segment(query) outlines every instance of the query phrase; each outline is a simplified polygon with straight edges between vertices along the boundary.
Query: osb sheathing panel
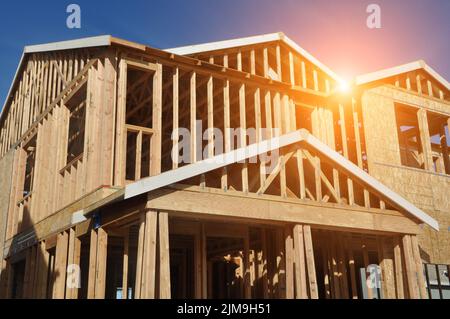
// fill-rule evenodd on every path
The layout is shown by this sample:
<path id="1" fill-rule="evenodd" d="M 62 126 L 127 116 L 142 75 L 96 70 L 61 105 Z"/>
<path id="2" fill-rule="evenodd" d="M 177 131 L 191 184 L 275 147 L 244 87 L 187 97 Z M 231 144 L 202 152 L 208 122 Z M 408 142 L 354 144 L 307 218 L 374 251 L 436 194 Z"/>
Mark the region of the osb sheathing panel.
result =
<path id="1" fill-rule="evenodd" d="M 437 99 L 438 98 L 430 98 L 426 96 L 420 96 L 414 92 L 410 93 L 404 89 L 398 89 L 393 86 L 387 85 L 371 89 L 367 92 L 368 94 L 372 93 L 384 96 L 396 102 L 404 103 L 409 104 L 413 106 L 418 106 L 434 111 L 445 113 L 450 115 L 450 102 Z"/>
<path id="2" fill-rule="evenodd" d="M 368 155 L 367 160 L 370 167 L 373 162 L 380 161 L 387 163 L 401 165 L 400 154 L 396 125 L 394 102 L 391 98 L 368 91 L 362 95 L 363 120 L 366 140 L 366 148 Z"/>
<path id="3" fill-rule="evenodd" d="M 6 229 L 8 208 L 9 204 L 11 184 L 12 178 L 13 165 L 14 155 L 14 150 L 10 150 L 0 161 L 0 258 L 2 255 Z"/>
<path id="4" fill-rule="evenodd" d="M 440 231 L 436 232 L 425 225 L 423 234 L 419 236 L 422 258 L 428 262 L 450 264 L 450 234 L 449 230 L 450 222 L 450 177 L 420 170 L 401 166 L 396 124 L 394 102 L 404 103 L 415 106 L 423 105 L 428 108 L 443 112 L 450 113 L 450 105 L 419 97 L 388 87 L 380 87 L 365 92 L 362 97 L 363 116 L 369 169 L 370 174 L 426 212 L 439 222 Z"/>

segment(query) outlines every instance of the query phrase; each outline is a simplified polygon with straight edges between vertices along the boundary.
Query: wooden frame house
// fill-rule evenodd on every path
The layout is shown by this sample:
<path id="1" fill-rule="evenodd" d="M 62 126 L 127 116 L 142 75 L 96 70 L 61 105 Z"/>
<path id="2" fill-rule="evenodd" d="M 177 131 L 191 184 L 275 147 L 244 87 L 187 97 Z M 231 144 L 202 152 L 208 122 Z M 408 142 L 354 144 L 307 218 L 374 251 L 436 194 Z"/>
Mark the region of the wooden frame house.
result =
<path id="1" fill-rule="evenodd" d="M 109 36 L 105 36 L 26 47 L 0 117 L 0 296 L 6 298 L 348 298 L 428 298 L 422 261 L 450 263 L 449 234 L 438 228 L 450 224 L 448 203 L 450 163 L 445 135 L 450 117 L 449 84 L 423 62 L 358 78 L 351 93 L 340 92 L 340 78 L 281 32 L 267 35 L 172 49 L 161 50 Z M 433 252 L 435 238 L 446 245 L 442 252 Z M 181 129 L 189 130 L 188 140 L 182 139 Z M 417 120 L 417 130 L 404 130 Z M 435 133 L 440 136 L 439 147 L 433 142 Z M 220 143 L 214 127 L 224 134 Z M 248 129 L 254 129 L 254 138 L 247 136 Z M 268 154 L 273 166 L 268 170 Z M 181 146 L 189 145 L 187 154 Z"/>

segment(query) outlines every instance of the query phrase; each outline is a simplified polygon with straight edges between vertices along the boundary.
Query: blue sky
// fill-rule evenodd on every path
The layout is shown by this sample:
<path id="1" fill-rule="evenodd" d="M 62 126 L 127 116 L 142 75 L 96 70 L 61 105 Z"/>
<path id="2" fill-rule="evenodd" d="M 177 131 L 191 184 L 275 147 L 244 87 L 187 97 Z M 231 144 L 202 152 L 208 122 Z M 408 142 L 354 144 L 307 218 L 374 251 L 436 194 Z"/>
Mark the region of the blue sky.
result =
<path id="1" fill-rule="evenodd" d="M 108 34 L 162 48 L 282 31 L 340 75 L 347 77 L 419 59 L 423 59 L 444 77 L 450 80 L 450 0 L 343 0 L 339 1 L 319 0 L 312 1 L 292 0 L 224 0 L 119 1 L 115 0 L 103 1 L 57 1 L 41 0 L 37 1 L 7 1 L 0 3 L 0 106 L 1 108 L 19 61 L 23 46 L 28 45 L 104 34 Z M 71 2 L 81 5 L 82 29 L 67 29 L 66 24 L 66 8 Z M 382 28 L 378 30 L 368 29 L 366 25 L 366 6 L 371 3 L 380 4 Z"/>

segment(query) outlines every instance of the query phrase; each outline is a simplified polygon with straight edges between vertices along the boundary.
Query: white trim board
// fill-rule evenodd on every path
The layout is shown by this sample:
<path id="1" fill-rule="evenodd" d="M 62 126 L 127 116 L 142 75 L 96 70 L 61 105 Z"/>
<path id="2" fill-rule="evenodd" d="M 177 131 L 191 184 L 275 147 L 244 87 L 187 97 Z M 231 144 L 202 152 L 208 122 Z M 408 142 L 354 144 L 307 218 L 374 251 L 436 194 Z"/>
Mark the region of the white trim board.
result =
<path id="1" fill-rule="evenodd" d="M 159 175 L 145 178 L 125 186 L 124 199 L 128 199 L 184 180 L 246 159 L 254 157 L 267 152 L 303 141 L 316 150 L 371 187 L 383 195 L 393 203 L 436 230 L 440 229 L 437 221 L 398 194 L 391 190 L 354 164 L 333 150 L 313 136 L 306 129 L 301 129 L 278 137 L 245 147 L 201 161 L 181 167 L 177 169 L 165 172 Z"/>

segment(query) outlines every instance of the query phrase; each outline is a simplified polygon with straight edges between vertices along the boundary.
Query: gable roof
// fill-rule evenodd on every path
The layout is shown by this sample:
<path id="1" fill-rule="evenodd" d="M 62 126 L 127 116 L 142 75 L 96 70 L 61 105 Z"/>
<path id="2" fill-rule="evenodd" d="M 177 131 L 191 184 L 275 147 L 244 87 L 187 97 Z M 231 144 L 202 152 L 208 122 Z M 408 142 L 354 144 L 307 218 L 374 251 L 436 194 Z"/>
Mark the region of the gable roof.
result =
<path id="1" fill-rule="evenodd" d="M 449 82 L 428 65 L 422 60 L 418 60 L 413 62 L 374 72 L 361 75 L 356 77 L 356 84 L 361 85 L 373 82 L 394 76 L 401 74 L 418 70 L 422 69 L 425 71 L 444 87 L 448 90 L 450 90 L 450 86 Z"/>
<path id="2" fill-rule="evenodd" d="M 329 68 L 308 52 L 288 37 L 281 32 L 267 34 L 227 40 L 205 43 L 165 49 L 165 51 L 180 55 L 188 55 L 231 48 L 258 44 L 277 41 L 281 41 L 293 49 L 299 54 L 303 56 L 319 68 L 336 81 L 340 83 L 343 82 L 341 78 Z"/>
<path id="3" fill-rule="evenodd" d="M 7 94 L 5 98 L 3 106 L 0 113 L 0 122 L 2 118 L 3 118 L 8 101 L 10 97 L 15 84 L 17 80 L 24 61 L 27 54 L 43 52 L 62 50 L 66 50 L 91 47 L 110 46 L 113 38 L 109 35 L 101 35 L 103 36 L 90 37 L 72 40 L 55 42 L 35 45 L 25 46 L 17 67 L 16 71 Z"/>
<path id="4" fill-rule="evenodd" d="M 390 201 L 393 205 L 410 214 L 430 226 L 435 230 L 439 230 L 439 226 L 437 221 L 420 209 L 415 206 L 400 195 L 396 193 L 374 178 L 353 163 L 336 152 L 313 136 L 305 129 L 300 129 L 275 138 L 257 143 L 222 154 L 191 164 L 172 170 L 164 172 L 159 175 L 148 177 L 127 185 L 124 190 L 124 195 L 123 199 L 127 199 L 173 184 L 240 161 L 260 155 L 270 151 L 303 141 L 320 153 L 360 180 L 363 183 L 371 187 Z"/>

